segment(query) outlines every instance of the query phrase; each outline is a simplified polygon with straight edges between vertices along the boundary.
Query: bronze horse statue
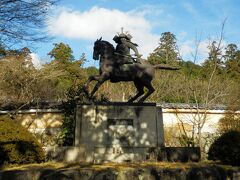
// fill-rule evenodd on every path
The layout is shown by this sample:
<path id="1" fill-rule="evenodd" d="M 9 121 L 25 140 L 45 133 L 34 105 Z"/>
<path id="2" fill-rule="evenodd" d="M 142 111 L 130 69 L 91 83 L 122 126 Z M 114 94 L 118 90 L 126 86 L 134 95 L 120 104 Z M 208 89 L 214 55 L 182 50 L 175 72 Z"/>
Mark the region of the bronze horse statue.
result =
<path id="1" fill-rule="evenodd" d="M 128 100 L 128 102 L 133 102 L 142 95 L 138 102 L 142 102 L 156 90 L 153 87 L 151 82 L 154 77 L 154 70 L 156 69 L 177 70 L 180 68 L 165 66 L 167 65 L 151 65 L 145 61 L 141 61 L 141 63 L 126 64 L 122 65 L 117 64 L 114 46 L 108 42 L 101 39 L 96 40 L 94 44 L 93 59 L 96 60 L 100 60 L 99 75 L 90 76 L 85 84 L 84 88 L 90 98 L 92 98 L 94 94 L 98 89 L 105 81 L 110 80 L 110 82 L 114 83 L 122 81 L 133 81 L 135 86 L 137 89 L 137 94 L 133 97 Z M 97 80 L 97 83 L 90 94 L 90 96 L 88 92 L 88 88 L 91 81 Z M 148 88 L 148 92 L 144 95 L 144 87 Z"/>

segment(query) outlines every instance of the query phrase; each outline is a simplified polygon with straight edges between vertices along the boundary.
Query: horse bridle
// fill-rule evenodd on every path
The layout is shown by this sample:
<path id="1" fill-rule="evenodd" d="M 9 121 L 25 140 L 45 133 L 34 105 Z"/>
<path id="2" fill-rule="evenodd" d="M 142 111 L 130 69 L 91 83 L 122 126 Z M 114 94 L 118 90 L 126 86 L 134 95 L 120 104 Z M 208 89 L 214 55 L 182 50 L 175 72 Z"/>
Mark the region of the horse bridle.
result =
<path id="1" fill-rule="evenodd" d="M 98 60 L 99 60 L 100 57 L 99 56 L 103 53 L 103 49 L 101 48 L 101 44 L 99 43 L 102 43 L 101 38 L 99 39 L 97 39 L 94 45 L 94 54 L 95 58 L 93 59 Z"/>

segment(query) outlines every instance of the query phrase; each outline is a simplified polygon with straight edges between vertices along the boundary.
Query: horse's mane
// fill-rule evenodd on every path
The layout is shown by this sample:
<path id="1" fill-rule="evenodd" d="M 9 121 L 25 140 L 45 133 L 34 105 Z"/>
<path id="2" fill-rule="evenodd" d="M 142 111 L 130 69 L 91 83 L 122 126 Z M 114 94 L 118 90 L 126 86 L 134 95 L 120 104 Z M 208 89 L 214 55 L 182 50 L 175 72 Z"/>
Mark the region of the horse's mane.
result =
<path id="1" fill-rule="evenodd" d="M 105 44 L 114 50 L 115 49 L 113 45 L 107 41 L 103 40 L 100 41 Z"/>

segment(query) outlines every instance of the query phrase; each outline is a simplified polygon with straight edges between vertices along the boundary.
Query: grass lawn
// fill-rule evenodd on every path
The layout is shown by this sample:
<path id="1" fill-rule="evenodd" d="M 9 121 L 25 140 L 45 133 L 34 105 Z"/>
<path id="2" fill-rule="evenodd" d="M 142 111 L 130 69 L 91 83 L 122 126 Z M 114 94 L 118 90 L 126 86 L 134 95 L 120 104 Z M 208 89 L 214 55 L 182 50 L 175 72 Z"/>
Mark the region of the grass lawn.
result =
<path id="1" fill-rule="evenodd" d="M 7 165 L 0 168 L 1 171 L 18 170 L 42 169 L 72 169 L 70 168 L 77 169 L 91 169 L 98 170 L 109 169 L 107 168 L 118 170 L 120 171 L 125 169 L 146 168 L 150 168 L 152 167 L 160 169 L 188 169 L 194 167 L 201 167 L 218 166 L 223 168 L 227 170 L 229 169 L 234 170 L 240 170 L 240 167 L 235 167 L 228 165 L 224 165 L 214 162 L 209 161 L 205 162 L 201 162 L 195 163 L 191 162 L 187 163 L 181 163 L 175 162 L 177 163 L 171 162 L 151 162 L 131 163 L 105 163 L 101 164 L 81 163 L 67 163 L 53 162 L 49 162 L 37 164 L 17 165 Z"/>

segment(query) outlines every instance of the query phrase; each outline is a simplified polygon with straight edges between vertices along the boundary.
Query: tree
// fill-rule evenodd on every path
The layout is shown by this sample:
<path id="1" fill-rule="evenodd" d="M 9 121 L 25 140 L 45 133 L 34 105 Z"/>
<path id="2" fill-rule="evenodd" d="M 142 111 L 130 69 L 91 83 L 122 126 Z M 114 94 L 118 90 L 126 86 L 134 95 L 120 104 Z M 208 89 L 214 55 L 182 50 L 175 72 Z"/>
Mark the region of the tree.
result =
<path id="1" fill-rule="evenodd" d="M 224 57 L 225 63 L 225 68 L 228 75 L 230 75 L 230 77 L 239 78 L 240 74 L 240 49 L 239 51 L 237 45 L 233 44 L 228 44 L 226 48 L 225 49 L 225 53 Z"/>
<path id="2" fill-rule="evenodd" d="M 30 103 L 37 103 L 40 101 L 62 101 L 67 100 L 69 95 L 74 96 L 74 94 L 78 92 L 79 88 L 85 82 L 87 77 L 87 73 L 82 67 L 85 60 L 84 53 L 79 60 L 75 60 L 73 57 L 71 48 L 67 45 L 60 43 L 61 47 L 65 47 L 59 49 L 54 47 L 51 52 L 55 52 L 54 57 L 62 59 L 55 59 L 49 63 L 43 65 L 41 69 L 36 69 L 33 65 L 32 60 L 30 55 L 30 51 L 27 47 L 20 50 L 4 50 L 4 54 L 0 60 L 0 105 L 5 105 L 11 102 L 12 103 L 17 105 L 17 108 Z M 19 106 L 19 104 L 23 104 Z"/>
<path id="3" fill-rule="evenodd" d="M 3 45 L 0 44 L 0 59 L 5 56 L 6 56 L 6 50 L 3 46 Z"/>
<path id="4" fill-rule="evenodd" d="M 60 76 L 55 76 L 55 78 L 50 80 L 55 82 L 55 88 L 57 92 L 56 93 L 58 97 L 58 100 L 66 100 L 69 92 L 71 91 L 71 96 L 75 96 L 73 95 L 78 92 L 79 88 L 86 80 L 87 73 L 83 70 L 82 66 L 85 60 L 85 54 L 82 54 L 82 55 L 79 60 L 75 60 L 73 54 L 73 52 L 70 46 L 61 42 L 62 43 L 58 43 L 54 44 L 54 48 L 47 54 L 54 58 L 50 63 L 45 65 L 44 68 L 50 69 L 54 73 L 56 70 L 61 72 Z"/>
<path id="5" fill-rule="evenodd" d="M 65 44 L 61 42 L 62 43 L 57 43 L 53 44 L 54 46 L 54 48 L 47 54 L 51 56 L 50 57 L 63 63 L 70 62 L 74 60 L 73 52 L 69 45 L 67 44 Z"/>
<path id="6" fill-rule="evenodd" d="M 229 43 L 225 49 L 225 53 L 224 57 L 226 61 L 231 60 L 236 58 L 238 48 L 236 44 L 231 43 L 230 45 Z"/>
<path id="7" fill-rule="evenodd" d="M 170 32 L 165 32 L 161 34 L 159 45 L 154 51 L 148 58 L 149 62 L 153 64 L 158 64 L 162 63 L 167 64 L 175 64 L 180 60 L 181 60 L 178 49 L 175 35 Z"/>
<path id="8" fill-rule="evenodd" d="M 86 68 L 85 67 L 86 73 L 87 71 L 88 76 L 93 75 L 95 75 L 99 73 L 99 68 L 98 70 L 95 66 L 91 66 Z"/>
<path id="9" fill-rule="evenodd" d="M 198 65 L 191 61 L 182 61 L 180 64 L 181 68 L 185 75 L 186 75 L 191 78 L 195 78 L 200 77 L 201 67 L 202 66 Z"/>
<path id="10" fill-rule="evenodd" d="M 36 87 L 36 76 L 37 78 L 36 70 L 33 66 L 33 65 L 30 58 L 31 58 L 29 54 L 30 53 L 29 49 L 25 48 L 21 49 L 23 50 L 15 51 L 7 51 L 7 52 L 6 56 L 1 59 L 0 64 L 0 87 L 1 101 L 6 102 L 6 101 L 11 102 L 11 101 L 18 102 L 29 102 L 34 98 L 34 94 L 33 92 Z"/>
<path id="11" fill-rule="evenodd" d="M 204 77 L 209 78 L 209 77 L 212 73 L 213 68 L 214 69 L 214 73 L 221 74 L 223 71 L 223 61 L 222 63 L 223 55 L 221 49 L 221 48 L 217 42 L 216 41 L 212 41 L 210 45 L 208 47 L 209 50 L 208 57 L 204 62 L 202 66 L 203 67 L 202 72 L 203 70 L 202 75 L 203 73 Z"/>
<path id="12" fill-rule="evenodd" d="M 0 44 L 11 45 L 18 43 L 22 43 L 25 41 L 31 42 L 43 40 L 47 38 L 41 30 L 42 27 L 44 27 L 47 16 L 52 5 L 56 4 L 57 0 L 30 0 L 32 1 L 26 0 L 1 0 L 0 3 Z"/>

